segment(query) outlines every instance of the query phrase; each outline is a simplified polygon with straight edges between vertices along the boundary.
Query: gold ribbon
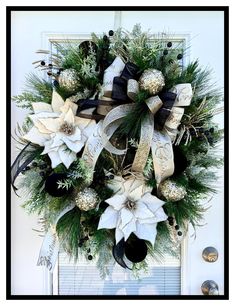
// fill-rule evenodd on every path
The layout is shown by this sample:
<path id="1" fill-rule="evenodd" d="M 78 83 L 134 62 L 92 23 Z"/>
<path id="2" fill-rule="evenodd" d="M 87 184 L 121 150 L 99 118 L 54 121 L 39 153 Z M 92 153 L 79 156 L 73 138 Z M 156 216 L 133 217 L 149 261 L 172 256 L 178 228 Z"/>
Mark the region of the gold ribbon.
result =
<path id="1" fill-rule="evenodd" d="M 177 130 L 185 110 L 181 107 L 190 105 L 193 94 L 191 84 L 179 84 L 173 87 L 170 91 L 176 93 L 176 99 L 170 115 L 166 121 L 162 132 L 154 130 L 154 115 L 161 107 L 163 103 L 159 97 L 155 96 L 148 98 L 145 102 L 149 108 L 149 112 L 146 118 L 141 121 L 141 128 L 140 139 L 137 151 L 131 169 L 134 172 L 142 173 L 145 167 L 150 150 L 152 154 L 155 176 L 157 184 L 173 174 L 174 170 L 173 150 L 172 145 L 177 135 Z M 96 132 L 88 140 L 84 150 L 83 157 L 91 168 L 94 169 L 97 159 L 103 148 L 116 155 L 122 155 L 126 153 L 126 149 L 121 150 L 113 146 L 109 140 L 120 125 L 127 114 L 132 111 L 134 107 L 134 103 L 117 106 L 111 110 L 108 107 L 107 112 L 103 110 L 106 116 L 103 121 L 99 122 Z M 113 82 L 114 76 L 119 76 L 124 68 L 124 64 L 120 58 L 116 58 L 112 65 L 105 71 L 104 80 L 104 96 L 109 97 Z M 129 79 L 127 85 L 127 94 L 130 99 L 134 100 L 139 90 L 139 84 L 135 79 Z"/>

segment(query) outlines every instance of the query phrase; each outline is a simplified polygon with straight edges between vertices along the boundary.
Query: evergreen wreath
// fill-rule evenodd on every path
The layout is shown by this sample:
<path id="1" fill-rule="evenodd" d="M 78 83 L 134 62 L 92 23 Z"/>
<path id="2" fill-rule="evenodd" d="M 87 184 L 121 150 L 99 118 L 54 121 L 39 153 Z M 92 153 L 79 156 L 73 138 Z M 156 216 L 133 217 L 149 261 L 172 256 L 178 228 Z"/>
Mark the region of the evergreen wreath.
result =
<path id="1" fill-rule="evenodd" d="M 28 109 L 29 113 L 22 126 L 18 128 L 18 141 L 23 146 L 12 167 L 12 185 L 16 193 L 21 190 L 26 199 L 23 206 L 28 213 L 37 213 L 45 236 L 37 264 L 47 266 L 49 270 L 53 269 L 60 245 L 76 262 L 82 254 L 89 260 L 95 259 L 103 277 L 108 273 L 108 264 L 116 262 L 125 268 L 136 270 L 147 267 L 147 259 L 151 257 L 160 260 L 166 254 L 177 255 L 177 249 L 185 235 L 190 223 L 195 227 L 200 224 L 206 209 L 205 200 L 216 191 L 216 168 L 223 164 L 223 160 L 217 154 L 217 147 L 224 134 L 213 121 L 213 116 L 223 110 L 219 105 L 222 99 L 221 91 L 210 84 L 210 71 L 199 67 L 198 60 L 183 66 L 186 51 L 183 43 L 166 36 L 153 37 L 147 32 L 142 32 L 140 26 L 136 25 L 131 33 L 120 29 L 100 38 L 92 33 L 92 40 L 79 43 L 53 43 L 57 51 L 54 55 L 44 50 L 38 51 L 44 58 L 33 63 L 45 78 L 31 73 L 27 78 L 26 89 L 19 95 L 12 98 L 19 107 Z"/>

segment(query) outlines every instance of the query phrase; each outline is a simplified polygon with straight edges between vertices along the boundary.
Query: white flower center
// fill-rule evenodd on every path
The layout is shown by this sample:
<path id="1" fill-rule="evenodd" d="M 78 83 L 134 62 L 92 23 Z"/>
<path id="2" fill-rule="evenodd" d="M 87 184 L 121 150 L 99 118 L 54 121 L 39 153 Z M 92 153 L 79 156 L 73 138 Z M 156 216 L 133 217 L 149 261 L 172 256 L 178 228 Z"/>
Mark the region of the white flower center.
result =
<path id="1" fill-rule="evenodd" d="M 74 134 L 75 130 L 74 126 L 66 122 L 64 123 L 60 126 L 60 132 L 61 132 L 67 135 L 71 135 Z"/>
<path id="2" fill-rule="evenodd" d="M 125 207 L 130 210 L 135 210 L 136 208 L 136 203 L 130 200 L 127 200 L 126 204 L 125 202 Z"/>

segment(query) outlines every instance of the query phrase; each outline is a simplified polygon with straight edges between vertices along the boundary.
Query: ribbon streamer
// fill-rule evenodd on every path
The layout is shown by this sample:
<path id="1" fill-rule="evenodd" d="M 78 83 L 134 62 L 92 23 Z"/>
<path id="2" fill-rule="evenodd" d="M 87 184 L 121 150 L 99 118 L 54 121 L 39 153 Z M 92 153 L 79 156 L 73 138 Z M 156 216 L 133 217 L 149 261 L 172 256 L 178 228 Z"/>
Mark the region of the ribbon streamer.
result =
<path id="1" fill-rule="evenodd" d="M 27 166 L 32 162 L 38 153 L 38 152 L 33 151 L 31 152 L 26 150 L 29 149 L 32 145 L 32 143 L 30 141 L 21 151 L 17 156 L 14 162 L 11 167 L 11 184 L 16 194 L 17 188 L 14 184 L 15 181 L 18 176 L 25 168 Z"/>
<path id="2" fill-rule="evenodd" d="M 58 222 L 60 218 L 75 207 L 75 204 L 72 203 L 66 207 L 59 213 L 55 219 L 53 224 L 48 230 L 48 231 L 45 236 L 40 250 L 39 257 L 37 263 L 38 266 L 46 266 L 49 271 L 52 272 L 53 270 L 58 257 L 59 249 L 59 240 L 55 229 L 56 229 L 57 222 Z"/>

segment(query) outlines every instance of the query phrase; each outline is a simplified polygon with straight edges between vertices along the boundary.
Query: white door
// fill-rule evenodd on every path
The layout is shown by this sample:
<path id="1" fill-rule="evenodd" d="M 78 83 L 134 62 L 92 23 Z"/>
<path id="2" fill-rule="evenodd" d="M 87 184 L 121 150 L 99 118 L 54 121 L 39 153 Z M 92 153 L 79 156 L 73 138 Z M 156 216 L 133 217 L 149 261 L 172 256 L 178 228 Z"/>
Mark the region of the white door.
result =
<path id="1" fill-rule="evenodd" d="M 214 67 L 215 78 L 219 86 L 223 87 L 224 68 L 223 63 L 224 56 L 223 51 L 224 45 L 223 12 L 151 11 L 141 12 L 135 11 L 111 12 L 75 12 L 12 12 L 12 95 L 19 94 L 24 80 L 24 76 L 32 70 L 32 63 L 35 59 L 34 51 L 41 48 L 47 48 L 49 43 L 48 39 L 52 37 L 58 37 L 62 34 L 66 37 L 81 35 L 85 36 L 91 32 L 97 32 L 101 34 L 111 29 L 115 29 L 120 26 L 129 30 L 137 23 L 141 24 L 143 29 L 151 29 L 151 33 L 168 32 L 183 38 L 187 37 L 187 42 L 191 47 L 187 58 L 191 60 L 199 58 L 201 65 Z M 213 280 L 218 284 L 220 294 L 223 294 L 224 286 L 224 259 L 223 255 L 224 241 L 224 232 L 223 216 L 224 210 L 223 187 L 223 170 L 220 171 L 221 181 L 218 182 L 219 192 L 209 203 L 210 209 L 206 212 L 202 227 L 196 228 L 196 232 L 191 229 L 184 245 L 181 260 L 181 294 L 201 295 L 201 284 L 206 280 Z M 51 287 L 51 279 L 46 276 L 41 267 L 36 266 L 38 253 L 43 239 L 31 230 L 38 227 L 36 217 L 29 217 L 20 207 L 22 200 L 12 195 L 12 294 L 49 294 Z M 218 250 L 219 258 L 215 263 L 208 263 L 201 258 L 204 247 L 213 246 Z M 12 104 L 12 133 L 16 123 L 22 121 L 24 114 Z M 216 118 L 222 128 L 223 125 L 223 115 Z M 16 156 L 15 144 L 12 143 L 12 158 Z M 196 234 L 196 240 L 192 235 Z"/>

